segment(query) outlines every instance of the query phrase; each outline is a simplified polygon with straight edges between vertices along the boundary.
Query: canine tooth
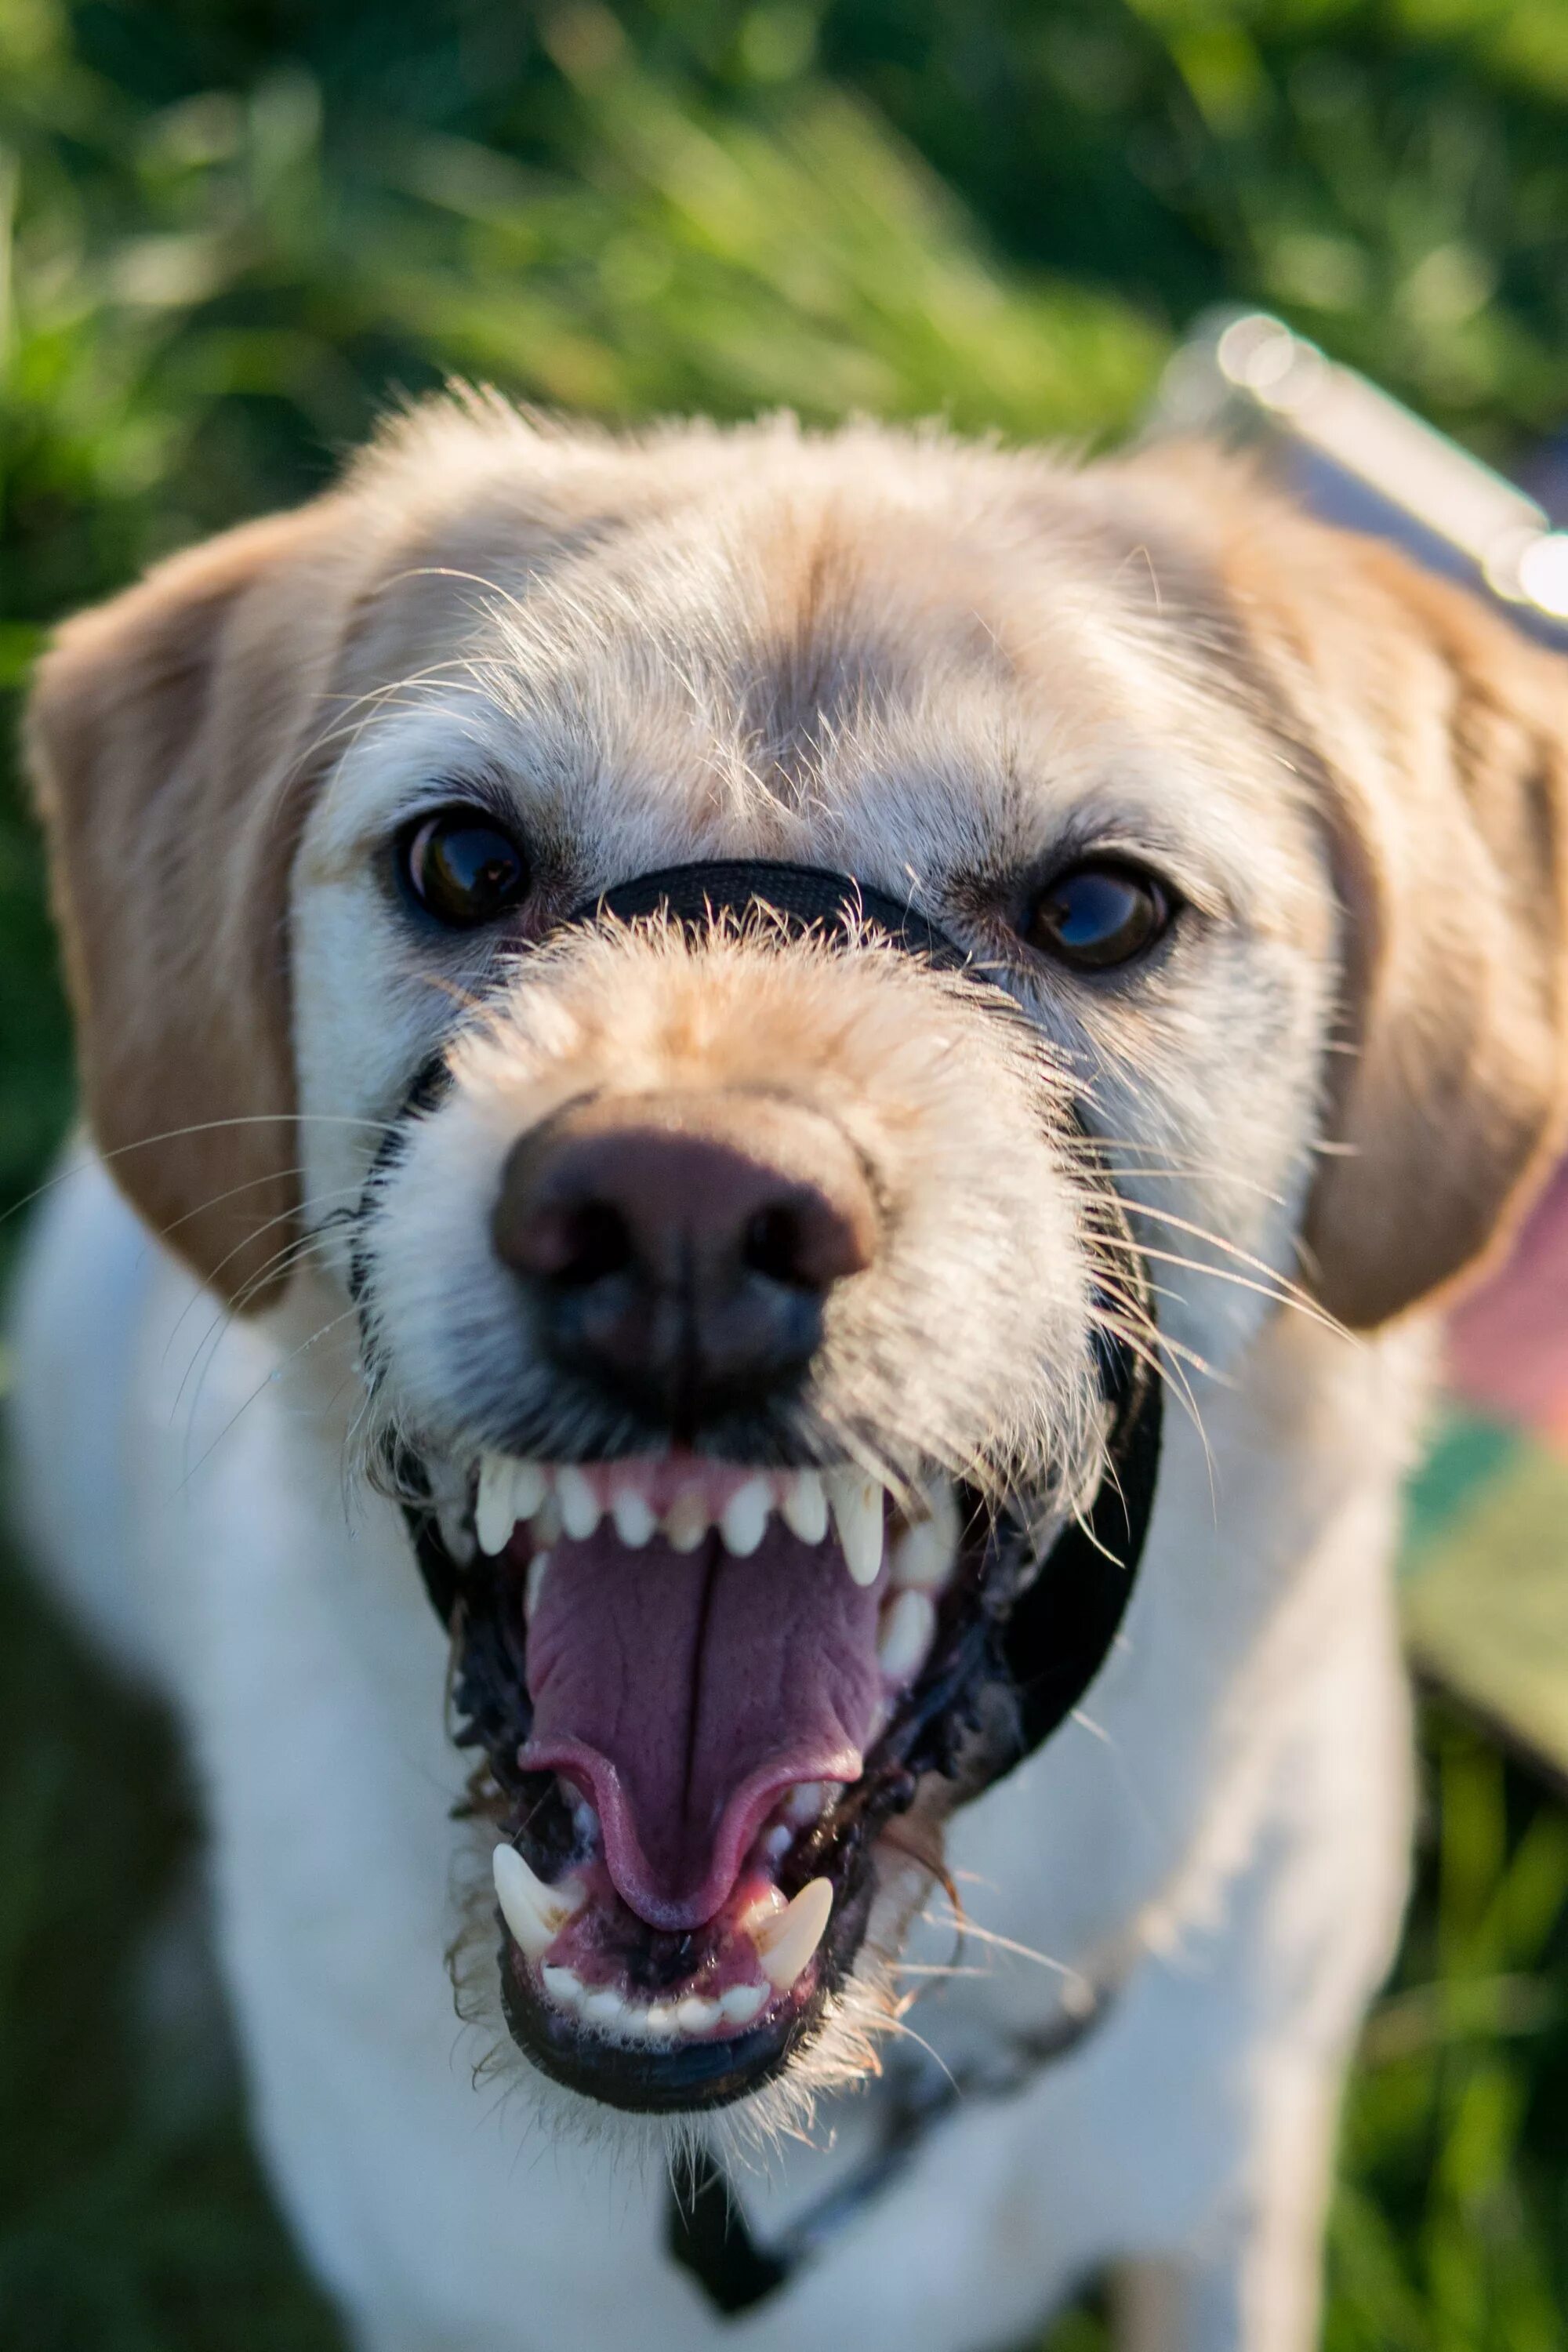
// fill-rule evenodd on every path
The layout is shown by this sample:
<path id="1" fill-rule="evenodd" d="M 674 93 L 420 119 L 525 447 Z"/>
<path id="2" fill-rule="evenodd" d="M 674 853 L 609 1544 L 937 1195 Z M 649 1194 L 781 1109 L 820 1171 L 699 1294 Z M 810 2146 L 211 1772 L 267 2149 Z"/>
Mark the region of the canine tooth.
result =
<path id="1" fill-rule="evenodd" d="M 552 1555 L 547 1550 L 535 1551 L 530 1561 L 525 1579 L 524 1608 L 526 1617 L 531 1618 L 536 1611 Z"/>
<path id="2" fill-rule="evenodd" d="M 817 1948 L 827 1926 L 834 1896 L 830 1880 L 820 1876 L 804 1885 L 784 1911 L 752 1934 L 764 1976 L 776 1990 L 787 1991 L 798 1979 Z"/>
<path id="3" fill-rule="evenodd" d="M 675 2008 L 675 2022 L 683 2032 L 693 2033 L 709 2030 L 720 2020 L 721 2004 L 712 1999 L 693 1995 L 683 1999 Z"/>
<path id="4" fill-rule="evenodd" d="M 571 1969 L 545 1965 L 542 1972 L 544 1988 L 552 2000 L 563 2008 L 576 2008 L 583 1999 L 586 1989 Z"/>
<path id="5" fill-rule="evenodd" d="M 911 1588 L 900 1591 L 882 1612 L 878 1647 L 879 1663 L 885 1676 L 893 1681 L 901 1681 L 912 1674 L 927 1655 L 935 1629 L 935 1605 L 929 1593 Z"/>
<path id="6" fill-rule="evenodd" d="M 504 1920 L 512 1937 L 528 1958 L 539 1959 L 582 1902 L 582 1892 L 570 1880 L 558 1889 L 545 1885 L 514 1847 L 502 1844 L 494 1849 L 492 1866 L 496 1895 Z"/>
<path id="7" fill-rule="evenodd" d="M 723 1508 L 720 1523 L 721 1538 L 726 1549 L 733 1556 L 743 1558 L 753 1555 L 763 1538 L 773 1502 L 773 1493 L 768 1478 L 759 1474 L 736 1489 Z"/>
<path id="8" fill-rule="evenodd" d="M 736 1985 L 721 1995 L 719 2004 L 721 2015 L 725 2022 L 737 2025 L 746 2025 L 755 2018 L 768 1999 L 768 1987 L 756 1985 Z"/>
<path id="9" fill-rule="evenodd" d="M 827 1497 L 822 1474 L 813 1469 L 801 1469 L 788 1474 L 784 1482 L 779 1509 L 787 1528 L 803 1542 L 815 1547 L 826 1536 L 829 1516 Z"/>
<path id="10" fill-rule="evenodd" d="M 881 1489 L 877 1484 L 864 1480 L 857 1473 L 832 1473 L 826 1483 L 828 1499 L 849 1574 L 858 1586 L 868 1587 L 874 1582 L 881 1568 L 884 1528 Z"/>
<path id="11" fill-rule="evenodd" d="M 500 1554 L 509 1541 L 514 1522 L 512 1507 L 512 1464 L 501 1455 L 486 1454 L 481 1460 L 475 1517 L 476 1531 L 480 1549 L 489 1555 Z"/>
<path id="12" fill-rule="evenodd" d="M 689 1553 L 695 1550 L 707 1534 L 710 1523 L 709 1504 L 699 1487 L 689 1486 L 679 1494 L 665 1515 L 664 1525 L 666 1538 L 672 1549 L 679 1553 Z"/>
<path id="13" fill-rule="evenodd" d="M 655 1531 L 658 1522 L 645 1495 L 635 1486 L 621 1486 L 616 1493 L 612 1505 L 612 1517 L 618 1539 L 625 1547 L 639 1549 L 647 1545 Z"/>
<path id="14" fill-rule="evenodd" d="M 602 1507 L 591 1483 L 583 1471 L 574 1465 L 561 1466 L 555 1473 L 555 1494 L 565 1534 L 574 1540 L 582 1541 L 592 1536 L 599 1525 L 603 1514 Z"/>
<path id="15" fill-rule="evenodd" d="M 947 1583 L 956 1561 L 961 1533 L 957 1504 L 951 1487 L 944 1483 L 931 1497 L 931 1516 L 907 1528 L 893 1544 L 889 1562 L 889 1580 L 892 1584 L 937 1592 Z"/>

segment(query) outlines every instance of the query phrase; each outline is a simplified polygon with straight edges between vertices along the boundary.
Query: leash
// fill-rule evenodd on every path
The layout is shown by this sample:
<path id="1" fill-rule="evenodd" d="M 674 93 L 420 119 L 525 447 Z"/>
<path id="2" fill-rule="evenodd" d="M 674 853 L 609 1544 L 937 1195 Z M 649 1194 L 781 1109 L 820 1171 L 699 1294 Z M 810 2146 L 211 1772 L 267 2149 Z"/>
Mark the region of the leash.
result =
<path id="1" fill-rule="evenodd" d="M 1100 1327 L 1096 1335 L 1099 1381 L 1109 1418 L 1105 1471 L 1088 1512 L 1070 1518 L 1038 1559 L 1021 1558 L 1005 1618 L 984 1617 L 961 1643 L 942 1683 L 930 1693 L 907 1762 L 910 1770 L 953 1770 L 953 1755 L 938 1730 L 949 1700 L 978 1668 L 998 1667 L 1015 1693 L 1014 1735 L 985 1786 L 1031 1755 L 1077 1707 L 1106 1660 L 1130 1601 L 1152 1510 L 1161 1453 L 1161 1381 L 1121 1337 Z M 757 2242 L 725 2173 L 705 2151 L 689 2159 L 672 2183 L 666 2236 L 671 2256 L 692 2274 L 720 2314 L 738 2315 L 773 2294 L 909 2168 L 932 2133 L 963 2101 L 1011 2099 L 1091 2033 L 1114 2000 L 1115 1986 L 1106 1984 L 1042 2030 L 1008 2038 L 992 2063 L 949 2073 L 901 2057 L 888 2070 L 877 2144 L 858 2168 L 768 2246 Z M 992 988 L 961 947 L 911 906 L 844 874 L 774 861 L 707 861 L 648 872 L 609 888 L 574 909 L 563 927 L 666 920 L 700 934 L 723 919 L 769 915 L 786 931 L 844 947 L 870 933 L 934 966 Z M 462 1595 L 459 1574 L 421 1510 L 405 1506 L 426 1588 L 445 1628 Z M 365 1198 L 401 1148 L 410 1114 L 433 1108 L 447 1082 L 444 1056 L 422 1068 L 372 1172 Z M 1148 1277 L 1118 1194 L 1102 1165 L 1100 1206 L 1124 1244 L 1152 1320 Z M 1077 1135 L 1093 1159 L 1095 1139 L 1075 1108 Z M 353 1289 L 363 1292 L 364 1269 L 356 1264 Z M 998 1012 L 1023 1017 L 998 993 Z"/>

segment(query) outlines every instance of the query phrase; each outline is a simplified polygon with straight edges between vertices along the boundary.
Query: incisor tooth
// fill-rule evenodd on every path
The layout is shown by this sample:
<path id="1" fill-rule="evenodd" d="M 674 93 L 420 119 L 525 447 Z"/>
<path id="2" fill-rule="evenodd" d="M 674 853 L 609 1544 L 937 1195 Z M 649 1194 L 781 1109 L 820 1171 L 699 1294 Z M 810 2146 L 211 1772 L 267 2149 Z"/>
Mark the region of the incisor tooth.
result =
<path id="1" fill-rule="evenodd" d="M 935 1605 L 929 1593 L 911 1588 L 902 1591 L 883 1611 L 878 1645 L 878 1659 L 883 1674 L 891 1681 L 903 1681 L 925 1660 L 934 1633 L 936 1618 Z"/>
<path id="2" fill-rule="evenodd" d="M 789 1473 L 784 1483 L 780 1509 L 786 1527 L 803 1542 L 813 1546 L 822 1543 L 828 1527 L 828 1504 L 822 1474 L 810 1468 Z"/>
<path id="3" fill-rule="evenodd" d="M 752 1932 L 763 1973 L 777 1991 L 787 1991 L 797 1980 L 820 1943 L 827 1925 L 833 1900 L 832 1883 L 824 1876 L 806 1883 L 784 1911 Z"/>
<path id="4" fill-rule="evenodd" d="M 678 1496 L 665 1515 L 664 1525 L 666 1539 L 677 1553 L 689 1553 L 696 1549 L 707 1533 L 710 1523 L 707 1503 L 700 1489 L 689 1486 Z"/>
<path id="5" fill-rule="evenodd" d="M 892 1584 L 932 1591 L 940 1591 L 947 1582 L 956 1561 L 961 1532 L 957 1502 L 951 1486 L 944 1483 L 930 1497 L 930 1517 L 906 1528 L 893 1544 L 889 1560 L 889 1580 Z"/>
<path id="6" fill-rule="evenodd" d="M 687 2032 L 697 2032 L 708 2030 L 718 2021 L 721 2013 L 719 2002 L 710 1998 L 693 1995 L 683 1999 L 675 2009 L 675 2021 L 680 2030 Z"/>
<path id="7" fill-rule="evenodd" d="M 847 1565 L 854 1582 L 867 1588 L 875 1581 L 882 1564 L 884 1526 L 881 1487 L 854 1473 L 836 1472 L 826 1480 L 827 1495 Z"/>
<path id="8" fill-rule="evenodd" d="M 768 1997 L 767 1988 L 757 1985 L 736 1985 L 721 1995 L 719 2004 L 721 2014 L 726 2023 L 743 2025 L 754 2019 L 765 2003 Z"/>
<path id="9" fill-rule="evenodd" d="M 497 1897 L 505 1923 L 521 1949 L 531 1959 L 539 1959 L 583 1900 L 582 1890 L 571 1880 L 558 1889 L 545 1885 L 514 1847 L 499 1844 L 494 1851 L 492 1865 Z"/>
<path id="10" fill-rule="evenodd" d="M 598 1527 L 602 1515 L 602 1507 L 592 1485 L 585 1474 L 574 1464 L 561 1466 L 555 1473 L 555 1493 L 564 1531 L 568 1538 L 580 1541 L 591 1537 Z"/>
<path id="11" fill-rule="evenodd" d="M 759 1474 L 749 1479 L 731 1495 L 722 1512 L 720 1523 L 721 1538 L 727 1551 L 737 1557 L 750 1557 L 759 1548 L 765 1533 L 773 1499 L 772 1488 L 767 1478 Z"/>
<path id="12" fill-rule="evenodd" d="M 514 1523 L 512 1506 L 512 1464 L 502 1455 L 487 1454 L 481 1459 L 475 1517 L 476 1532 L 481 1550 L 489 1555 L 497 1555 L 506 1547 Z"/>
<path id="13" fill-rule="evenodd" d="M 612 1505 L 612 1515 L 617 1537 L 621 1543 L 629 1548 L 638 1549 L 647 1545 L 655 1531 L 657 1520 L 645 1495 L 634 1487 L 623 1486 L 616 1490 Z"/>
<path id="14" fill-rule="evenodd" d="M 515 1519 L 531 1520 L 543 1502 L 549 1490 L 548 1474 L 541 1464 L 531 1461 L 521 1461 L 512 1465 L 512 1484 L 511 1505 Z"/>

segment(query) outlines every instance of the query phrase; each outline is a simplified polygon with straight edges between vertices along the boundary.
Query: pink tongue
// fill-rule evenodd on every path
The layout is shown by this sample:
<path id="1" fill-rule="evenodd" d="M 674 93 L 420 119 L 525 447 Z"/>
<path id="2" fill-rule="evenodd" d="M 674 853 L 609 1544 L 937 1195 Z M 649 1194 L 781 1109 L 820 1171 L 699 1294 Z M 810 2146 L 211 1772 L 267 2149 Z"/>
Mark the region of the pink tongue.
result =
<path id="1" fill-rule="evenodd" d="M 603 1823 L 606 1867 L 624 1901 L 658 1928 L 689 1928 L 713 1916 L 730 1894 L 748 1849 L 781 1790 L 797 1780 L 856 1780 L 881 1686 L 875 1650 L 880 1585 L 861 1589 L 850 1579 L 836 1539 L 807 1548 L 773 1519 L 756 1554 L 735 1560 L 711 1534 L 693 1555 L 678 1555 L 659 1538 L 639 1551 L 623 1547 L 607 1520 L 589 1540 L 557 1544 L 528 1633 L 528 1684 L 534 1708 L 533 1730 L 520 1757 L 525 1768 L 562 1770 L 590 1795 Z"/>

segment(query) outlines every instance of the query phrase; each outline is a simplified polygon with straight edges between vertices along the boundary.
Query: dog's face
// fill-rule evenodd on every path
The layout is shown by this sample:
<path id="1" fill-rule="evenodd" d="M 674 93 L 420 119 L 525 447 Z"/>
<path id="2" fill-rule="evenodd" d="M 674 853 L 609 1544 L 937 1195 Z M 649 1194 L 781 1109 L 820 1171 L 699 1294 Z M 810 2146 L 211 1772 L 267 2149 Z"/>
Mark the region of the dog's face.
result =
<path id="1" fill-rule="evenodd" d="M 1104 1472 L 1106 1334 L 1182 1379 L 1225 1372 L 1299 1281 L 1345 1321 L 1374 1325 L 1448 1278 L 1486 1245 L 1549 1139 L 1560 1092 L 1556 674 L 1497 625 L 1374 550 L 1320 531 L 1201 454 L 1087 473 L 879 434 L 676 433 L 642 446 L 539 433 L 502 412 L 437 410 L 395 435 L 330 500 L 199 552 L 68 632 L 44 675 L 35 732 L 99 1133 L 147 1217 L 242 1309 L 323 1279 L 353 1293 L 363 1337 L 363 1462 L 404 1496 L 453 1590 L 458 1703 L 484 1757 L 474 1803 L 498 1834 L 499 1971 L 512 2032 L 546 2070 L 613 2104 L 660 2110 L 729 2100 L 795 2063 L 861 2005 L 940 1858 L 942 1822 L 1008 1755 L 1008 1701 L 983 1629 Z M 869 929 L 806 933 L 763 910 L 706 923 L 567 919 L 630 876 L 717 858 L 824 867 L 914 904 L 972 960 L 956 976 Z"/>

